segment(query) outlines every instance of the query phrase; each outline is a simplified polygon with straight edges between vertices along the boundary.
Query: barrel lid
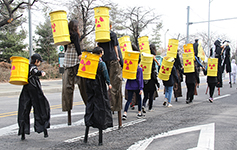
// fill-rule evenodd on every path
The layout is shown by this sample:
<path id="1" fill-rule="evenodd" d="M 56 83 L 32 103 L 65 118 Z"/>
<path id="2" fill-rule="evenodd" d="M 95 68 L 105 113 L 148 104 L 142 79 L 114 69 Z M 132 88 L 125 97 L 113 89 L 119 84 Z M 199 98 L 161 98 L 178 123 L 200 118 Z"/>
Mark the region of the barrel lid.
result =
<path id="1" fill-rule="evenodd" d="M 49 15 L 53 13 L 60 12 L 65 12 L 66 14 L 66 11 L 62 10 L 55 10 L 57 11 L 53 11 L 49 13 Z"/>
<path id="2" fill-rule="evenodd" d="M 95 8 L 94 6 L 94 10 L 96 8 L 102 7 L 109 8 L 107 9 L 111 10 L 111 8 L 107 6 L 96 6 Z"/>

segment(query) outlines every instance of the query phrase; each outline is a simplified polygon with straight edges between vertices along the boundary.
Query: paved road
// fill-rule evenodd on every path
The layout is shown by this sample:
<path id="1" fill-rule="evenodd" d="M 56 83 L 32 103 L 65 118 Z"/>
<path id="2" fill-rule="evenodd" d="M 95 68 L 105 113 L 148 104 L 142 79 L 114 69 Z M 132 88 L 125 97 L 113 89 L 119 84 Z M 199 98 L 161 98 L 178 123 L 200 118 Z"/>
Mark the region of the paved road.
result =
<path id="1" fill-rule="evenodd" d="M 90 127 L 90 136 L 87 144 L 83 144 L 83 139 L 85 128 L 83 119 L 85 107 L 79 94 L 78 89 L 75 90 L 74 99 L 74 106 L 72 112 L 72 126 L 67 126 L 67 113 L 61 111 L 61 80 L 51 81 L 42 81 L 42 86 L 49 101 L 51 106 L 51 125 L 48 138 L 43 138 L 43 134 L 37 134 L 32 130 L 31 134 L 27 136 L 25 141 L 21 141 L 19 136 L 17 136 L 17 131 L 18 127 L 16 123 L 17 114 L 18 97 L 21 87 L 8 88 L 10 84 L 0 84 L 0 90 L 3 91 L 1 88 L 8 89 L 9 93 L 0 95 L 1 100 L 0 103 L 1 107 L 0 112 L 0 149 L 30 149 L 107 149 L 144 149 L 148 150 L 153 149 L 165 150 L 202 149 L 236 149 L 236 141 L 237 103 L 236 99 L 237 95 L 236 85 L 229 89 L 228 81 L 223 82 L 225 83 L 220 96 L 217 95 L 217 89 L 215 92 L 215 102 L 212 104 L 207 101 L 208 95 L 204 95 L 206 88 L 205 77 L 202 77 L 200 87 L 198 90 L 198 96 L 195 96 L 194 104 L 185 104 L 185 97 L 179 98 L 178 102 L 172 102 L 173 106 L 172 108 L 163 107 L 162 104 L 164 97 L 162 87 L 159 93 L 159 97 L 154 102 L 154 112 L 147 112 L 143 119 L 136 119 L 137 110 L 133 110 L 129 109 L 127 121 L 123 121 L 123 127 L 118 130 L 117 112 L 113 115 L 114 127 L 104 131 L 103 146 L 98 146 L 98 130 Z M 183 84 L 183 95 L 186 95 L 186 89 Z M 33 123 L 33 116 L 31 113 L 31 123 Z"/>

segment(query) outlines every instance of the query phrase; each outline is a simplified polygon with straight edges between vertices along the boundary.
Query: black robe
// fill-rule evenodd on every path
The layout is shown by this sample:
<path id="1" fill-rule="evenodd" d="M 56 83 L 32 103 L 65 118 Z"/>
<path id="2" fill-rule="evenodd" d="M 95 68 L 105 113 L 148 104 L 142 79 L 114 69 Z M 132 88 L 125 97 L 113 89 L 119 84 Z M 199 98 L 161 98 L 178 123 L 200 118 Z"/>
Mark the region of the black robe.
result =
<path id="1" fill-rule="evenodd" d="M 23 86 L 22 92 L 21 92 L 19 100 L 18 115 L 18 122 L 19 128 L 18 135 L 22 135 L 24 130 L 25 135 L 26 134 L 30 134 L 30 118 L 29 113 L 30 115 L 31 108 L 33 105 L 34 113 L 34 126 L 35 132 L 40 133 L 44 131 L 46 129 L 50 127 L 50 106 L 46 97 L 45 97 L 41 88 L 41 84 L 38 77 L 42 74 L 35 65 L 31 64 L 29 66 L 29 71 L 28 84 Z"/>
<path id="2" fill-rule="evenodd" d="M 217 77 L 218 83 L 217 81 L 216 87 L 220 88 L 221 86 L 222 88 L 222 71 L 223 73 L 222 69 L 223 69 L 222 65 L 221 50 L 222 52 L 221 43 L 219 40 L 217 40 L 214 42 L 215 48 L 215 58 L 218 58 L 218 68 Z"/>
<path id="3" fill-rule="evenodd" d="M 102 72 L 100 69 L 100 63 L 97 70 L 96 78 L 95 80 L 91 79 L 87 79 L 86 83 L 86 92 L 88 97 L 86 107 L 86 113 L 84 117 L 85 125 L 88 127 L 92 126 L 93 128 L 97 128 L 101 130 L 107 129 L 109 127 L 113 127 L 112 113 L 111 112 L 110 105 L 108 97 L 108 94 L 105 82 L 105 78 L 103 77 Z"/>

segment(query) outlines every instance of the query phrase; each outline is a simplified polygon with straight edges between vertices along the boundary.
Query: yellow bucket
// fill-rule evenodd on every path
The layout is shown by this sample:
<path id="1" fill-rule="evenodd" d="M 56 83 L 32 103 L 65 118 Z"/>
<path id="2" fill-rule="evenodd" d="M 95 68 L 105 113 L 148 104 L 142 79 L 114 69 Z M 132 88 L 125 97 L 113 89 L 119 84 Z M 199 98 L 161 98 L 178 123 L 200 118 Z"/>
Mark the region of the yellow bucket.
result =
<path id="1" fill-rule="evenodd" d="M 93 54 L 89 52 L 82 52 L 82 55 L 79 67 L 77 76 L 78 76 L 91 79 L 95 79 L 96 77 L 97 70 L 100 56 L 96 54 Z"/>
<path id="2" fill-rule="evenodd" d="M 138 65 L 139 55 L 140 53 L 136 51 L 125 51 L 124 63 L 122 73 L 123 78 L 130 79 L 136 79 L 137 69 Z"/>
<path id="3" fill-rule="evenodd" d="M 149 43 L 148 36 L 143 36 L 139 38 L 138 39 L 140 52 L 142 53 L 143 52 L 148 54 L 152 54 L 150 52 L 150 48 Z"/>
<path id="4" fill-rule="evenodd" d="M 11 60 L 11 72 L 10 79 L 9 83 L 16 85 L 23 85 L 28 84 L 29 65 L 29 60 L 23 57 L 15 56 L 13 56 L 9 59 Z"/>
<path id="5" fill-rule="evenodd" d="M 189 44 L 185 44 L 183 47 L 184 49 L 184 53 L 193 53 L 193 59 L 195 59 L 194 51 L 193 46 L 193 44 L 191 43 L 187 43 Z"/>
<path id="6" fill-rule="evenodd" d="M 110 39 L 110 34 L 109 17 L 109 12 L 110 8 L 105 6 L 100 6 L 102 7 L 96 7 L 94 8 L 95 20 L 95 38 L 96 36 L 95 41 L 97 42 L 106 43 L 104 42 L 108 42 L 112 39 Z"/>
<path id="7" fill-rule="evenodd" d="M 218 58 L 208 58 L 207 74 L 207 76 L 217 77 L 215 76 L 217 76 L 218 68 Z"/>
<path id="8" fill-rule="evenodd" d="M 168 81 L 170 77 L 173 66 L 174 60 L 174 58 L 172 57 L 165 56 L 163 59 L 159 72 L 158 76 L 161 80 Z"/>
<path id="9" fill-rule="evenodd" d="M 183 59 L 184 73 L 190 73 L 195 72 L 194 66 L 193 53 L 183 53 Z"/>
<path id="10" fill-rule="evenodd" d="M 150 80 L 151 78 L 151 73 L 152 69 L 153 57 L 155 56 L 148 54 L 144 53 L 143 52 L 141 56 L 141 60 L 140 67 L 142 68 L 143 72 L 143 79 L 146 80 Z"/>
<path id="11" fill-rule="evenodd" d="M 125 52 L 125 51 L 129 50 L 133 50 L 132 49 L 130 38 L 129 36 L 124 36 L 118 39 L 119 43 L 123 58 L 124 58 Z"/>
<path id="12" fill-rule="evenodd" d="M 68 26 L 67 15 L 66 11 L 60 10 L 58 11 L 54 11 L 49 13 L 51 20 L 51 24 L 53 36 L 55 46 L 56 45 L 66 45 L 70 43 L 71 43 L 70 38 L 69 30 Z"/>
<path id="13" fill-rule="evenodd" d="M 175 39 L 169 39 L 169 41 L 167 51 L 167 55 L 165 55 L 171 57 L 176 58 L 177 57 L 177 53 L 179 40 Z"/>

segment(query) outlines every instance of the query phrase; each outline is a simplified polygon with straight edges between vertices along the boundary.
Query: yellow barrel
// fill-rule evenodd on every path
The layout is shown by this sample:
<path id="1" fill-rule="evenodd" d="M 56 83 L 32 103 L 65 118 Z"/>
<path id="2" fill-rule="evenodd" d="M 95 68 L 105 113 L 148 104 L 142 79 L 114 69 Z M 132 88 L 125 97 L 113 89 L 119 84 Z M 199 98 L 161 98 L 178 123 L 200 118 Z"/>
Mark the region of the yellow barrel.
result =
<path id="1" fill-rule="evenodd" d="M 139 55 L 140 53 L 136 51 L 125 51 L 124 62 L 122 73 L 123 78 L 130 79 L 136 79 L 137 69 L 138 65 Z"/>
<path id="2" fill-rule="evenodd" d="M 57 10 L 59 11 L 54 11 L 49 13 L 51 20 L 51 24 L 53 36 L 55 46 L 56 45 L 66 45 L 70 43 L 71 43 L 70 38 L 69 30 L 68 26 L 67 15 L 66 11 L 62 10 Z"/>
<path id="3" fill-rule="evenodd" d="M 82 51 L 82 55 L 79 67 L 77 76 L 78 76 L 91 79 L 95 79 L 96 77 L 97 70 L 100 56 L 96 54 L 93 54 L 89 52 L 84 51 L 83 53 Z"/>
<path id="4" fill-rule="evenodd" d="M 152 68 L 153 58 L 154 56 L 149 54 L 143 53 L 142 52 L 140 66 L 142 68 L 143 72 L 143 79 L 146 80 L 150 80 L 151 78 L 151 74 Z"/>
<path id="5" fill-rule="evenodd" d="M 29 65 L 29 60 L 23 57 L 16 56 L 13 56 L 10 58 L 11 62 L 11 70 L 10 79 L 9 83 L 16 85 L 23 85 L 28 84 Z"/>
<path id="6" fill-rule="evenodd" d="M 130 38 L 129 36 L 124 36 L 118 39 L 119 43 L 123 58 L 124 58 L 125 52 L 125 51 L 129 50 L 133 50 L 132 49 Z"/>
<path id="7" fill-rule="evenodd" d="M 183 59 L 184 73 L 190 73 L 195 72 L 194 63 L 193 57 L 193 53 L 183 53 Z"/>
<path id="8" fill-rule="evenodd" d="M 184 53 L 193 53 L 193 58 L 195 61 L 195 56 L 194 52 L 193 45 L 192 43 L 187 43 L 189 44 L 185 44 L 183 47 L 184 49 Z"/>
<path id="9" fill-rule="evenodd" d="M 177 53 L 179 40 L 175 39 L 169 39 L 169 41 L 167 51 L 167 55 L 165 55 L 171 57 L 176 58 L 177 57 Z"/>
<path id="10" fill-rule="evenodd" d="M 150 54 L 150 50 L 148 36 L 143 36 L 139 38 L 138 39 L 140 52 L 142 53 L 143 52 L 149 54 Z"/>
<path id="11" fill-rule="evenodd" d="M 105 6 L 99 6 L 101 7 L 96 7 L 94 8 L 95 20 L 95 38 L 96 36 L 95 41 L 97 42 L 106 43 L 104 42 L 108 42 L 112 39 L 110 39 L 110 34 L 109 17 L 109 12 L 110 8 Z"/>
<path id="12" fill-rule="evenodd" d="M 207 74 L 207 76 L 217 77 L 215 76 L 217 76 L 218 68 L 218 58 L 208 58 Z"/>
<path id="13" fill-rule="evenodd" d="M 165 56 L 163 59 L 159 72 L 158 76 L 161 80 L 168 81 L 170 77 L 173 66 L 174 60 L 174 58 L 172 57 Z"/>

